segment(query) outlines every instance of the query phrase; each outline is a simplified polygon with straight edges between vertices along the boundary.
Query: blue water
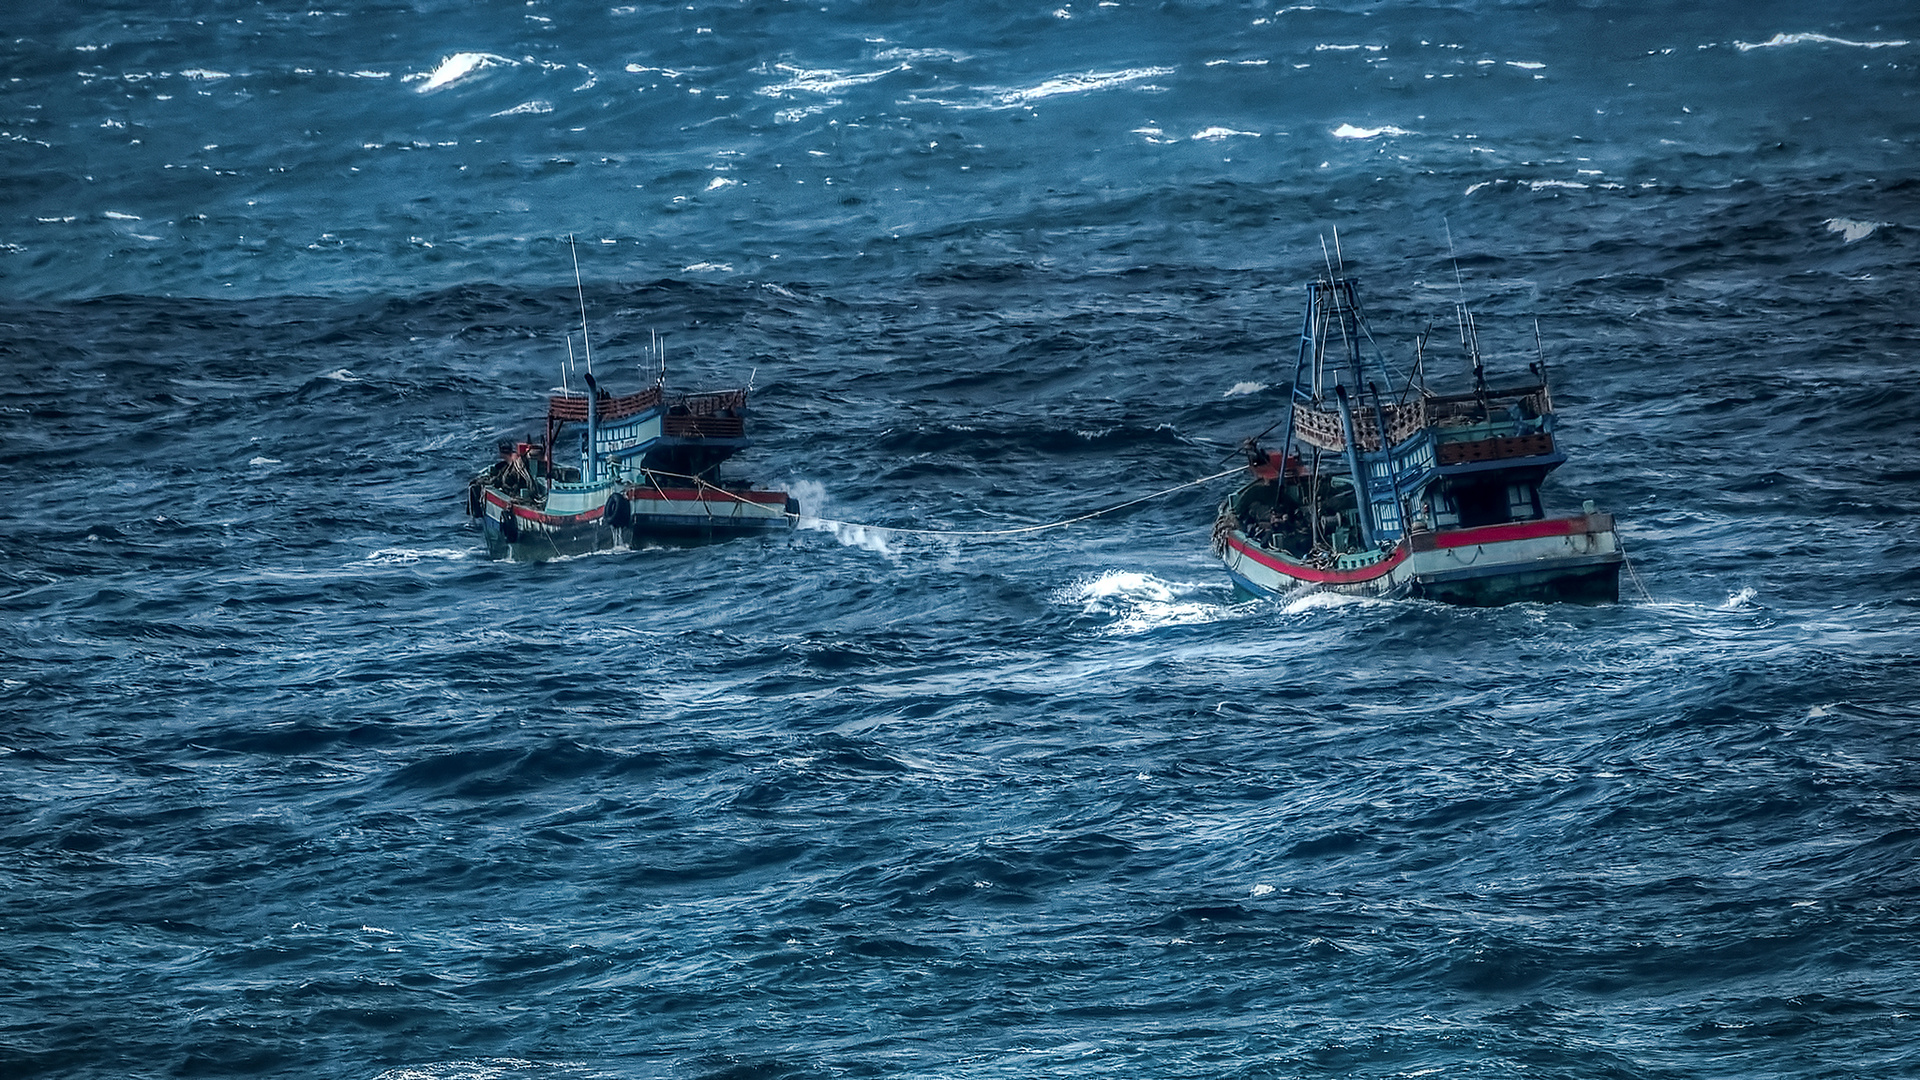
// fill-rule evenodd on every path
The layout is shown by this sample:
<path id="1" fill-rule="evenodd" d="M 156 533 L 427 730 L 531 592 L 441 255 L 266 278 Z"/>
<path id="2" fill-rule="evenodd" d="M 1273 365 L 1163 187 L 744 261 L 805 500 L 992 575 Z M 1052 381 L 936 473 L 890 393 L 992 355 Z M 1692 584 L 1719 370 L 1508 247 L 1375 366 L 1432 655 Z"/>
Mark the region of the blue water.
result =
<path id="1" fill-rule="evenodd" d="M 1920 16 L 1909 3 L 1705 5 L 1092 3 L 418 3 L 41 5 L 9 15 L 0 46 L 0 468 L 0 935 L 0 1073 L 8 1077 L 354 1077 L 423 1080 L 667 1077 L 1833 1077 L 1920 1075 L 1920 547 Z M 1237 605 L 1207 543 L 1221 479 L 1062 529 L 1002 538 L 934 537 L 836 524 L 996 530 L 1072 517 L 1210 474 L 1281 405 L 1302 285 L 1324 266 L 1335 231 L 1391 359 L 1433 322 L 1432 366 L 1449 366 L 1453 299 L 1471 300 L 1496 374 L 1547 354 L 1570 461 L 1548 487 L 1551 510 L 1612 509 L 1633 563 L 1619 606 L 1470 609 L 1312 597 Z M 810 518 L 790 537 L 521 565 L 488 563 L 459 498 L 497 439 L 533 428 L 579 319 L 571 234 L 602 381 L 629 390 L 655 331 L 682 389 L 755 383 L 759 441 L 738 472 L 797 493 Z"/>

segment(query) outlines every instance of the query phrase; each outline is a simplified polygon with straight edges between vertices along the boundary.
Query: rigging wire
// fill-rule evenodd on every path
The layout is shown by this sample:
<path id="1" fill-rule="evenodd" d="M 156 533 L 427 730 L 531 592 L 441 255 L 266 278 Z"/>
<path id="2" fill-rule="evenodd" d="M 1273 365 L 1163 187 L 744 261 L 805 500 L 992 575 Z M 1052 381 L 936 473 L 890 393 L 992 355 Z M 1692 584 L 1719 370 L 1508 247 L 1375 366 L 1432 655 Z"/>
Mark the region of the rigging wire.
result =
<path id="1" fill-rule="evenodd" d="M 1245 465 L 1171 486 L 1118 504 L 1075 517 L 1042 524 L 989 530 L 937 529 L 875 525 L 790 513 L 787 517 L 815 521 L 825 524 L 912 535 L 994 537 L 1027 534 L 1063 527 L 1109 514 L 1175 492 L 1207 483 L 1244 471 Z M 701 477 L 648 469 L 642 469 L 649 477 L 662 476 L 690 481 L 744 503 L 751 501 L 735 493 L 716 486 Z"/>

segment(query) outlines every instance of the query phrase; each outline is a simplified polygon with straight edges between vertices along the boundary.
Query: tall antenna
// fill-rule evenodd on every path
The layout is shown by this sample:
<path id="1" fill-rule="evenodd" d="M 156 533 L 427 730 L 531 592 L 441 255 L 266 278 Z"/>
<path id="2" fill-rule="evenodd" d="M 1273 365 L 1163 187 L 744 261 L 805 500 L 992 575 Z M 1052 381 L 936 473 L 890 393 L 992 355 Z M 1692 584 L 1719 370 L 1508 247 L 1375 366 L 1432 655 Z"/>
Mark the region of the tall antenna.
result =
<path id="1" fill-rule="evenodd" d="M 586 358 L 588 375 L 592 375 L 591 347 L 587 332 L 586 310 L 584 304 L 584 295 L 577 258 L 577 249 L 573 234 L 569 233 L 569 240 L 570 250 L 576 275 L 576 286 L 579 299 L 583 332 L 583 342 Z"/>
<path id="2" fill-rule="evenodd" d="M 1480 394 L 1484 408 L 1486 388 L 1483 365 L 1477 342 L 1477 329 L 1465 296 L 1463 280 L 1458 263 L 1449 222 L 1443 216 L 1443 221 L 1456 280 L 1457 295 L 1456 314 L 1461 336 L 1461 342 L 1468 352 L 1474 378 L 1476 392 Z"/>
<path id="3" fill-rule="evenodd" d="M 562 368 L 562 387 L 563 393 L 570 393 L 567 376 L 574 361 L 570 332 L 566 336 L 568 356 L 567 362 Z"/>

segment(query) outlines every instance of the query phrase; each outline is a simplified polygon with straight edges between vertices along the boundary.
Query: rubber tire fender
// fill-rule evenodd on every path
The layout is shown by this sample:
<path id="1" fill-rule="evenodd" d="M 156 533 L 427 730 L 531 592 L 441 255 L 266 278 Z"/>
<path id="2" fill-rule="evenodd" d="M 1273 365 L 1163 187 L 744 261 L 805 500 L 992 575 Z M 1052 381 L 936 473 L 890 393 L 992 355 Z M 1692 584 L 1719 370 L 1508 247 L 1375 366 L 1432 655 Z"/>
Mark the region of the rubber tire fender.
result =
<path id="1" fill-rule="evenodd" d="M 632 511 L 630 502 L 623 494 L 616 492 L 609 496 L 604 508 L 603 519 L 610 527 L 618 529 L 627 527 L 632 521 Z"/>

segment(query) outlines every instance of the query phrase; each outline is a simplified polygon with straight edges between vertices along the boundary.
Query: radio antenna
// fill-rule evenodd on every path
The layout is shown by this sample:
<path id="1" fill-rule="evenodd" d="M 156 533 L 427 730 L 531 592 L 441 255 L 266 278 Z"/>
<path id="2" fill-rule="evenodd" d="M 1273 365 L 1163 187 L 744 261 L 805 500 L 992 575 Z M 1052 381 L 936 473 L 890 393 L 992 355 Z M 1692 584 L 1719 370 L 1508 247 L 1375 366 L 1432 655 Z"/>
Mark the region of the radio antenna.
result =
<path id="1" fill-rule="evenodd" d="M 576 285 L 582 319 L 583 339 L 588 374 L 592 375 L 592 366 L 590 340 L 587 331 L 586 310 L 584 304 L 584 294 L 577 257 L 577 248 L 573 234 L 569 233 L 569 240 L 570 250 L 576 277 Z"/>
<path id="2" fill-rule="evenodd" d="M 1477 341 L 1477 328 L 1465 297 L 1463 279 L 1459 266 L 1449 223 L 1443 216 L 1443 224 L 1449 244 L 1449 252 L 1456 278 L 1457 298 L 1456 309 L 1462 344 L 1467 349 L 1473 372 L 1476 393 L 1482 398 L 1483 410 L 1486 406 L 1486 385 L 1482 360 Z"/>

